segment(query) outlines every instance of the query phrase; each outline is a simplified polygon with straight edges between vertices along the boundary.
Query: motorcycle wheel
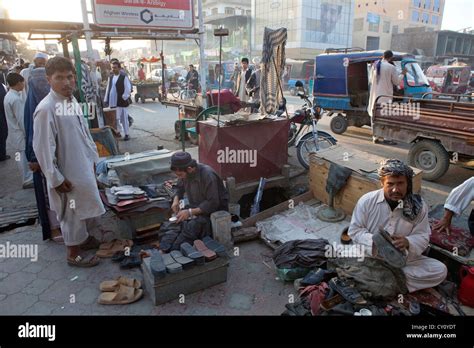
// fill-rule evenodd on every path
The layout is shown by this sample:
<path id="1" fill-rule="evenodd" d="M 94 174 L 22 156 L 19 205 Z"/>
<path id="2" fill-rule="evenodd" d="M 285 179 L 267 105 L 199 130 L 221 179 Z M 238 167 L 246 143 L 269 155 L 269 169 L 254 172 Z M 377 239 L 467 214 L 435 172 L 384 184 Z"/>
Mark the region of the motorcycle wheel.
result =
<path id="1" fill-rule="evenodd" d="M 297 149 L 297 156 L 300 163 L 305 169 L 309 169 L 309 153 L 316 152 L 315 145 L 312 132 L 310 132 L 303 136 L 298 144 Z M 335 140 L 327 135 L 320 132 L 318 132 L 318 139 L 319 149 L 325 149 L 331 146 L 336 144 Z"/>

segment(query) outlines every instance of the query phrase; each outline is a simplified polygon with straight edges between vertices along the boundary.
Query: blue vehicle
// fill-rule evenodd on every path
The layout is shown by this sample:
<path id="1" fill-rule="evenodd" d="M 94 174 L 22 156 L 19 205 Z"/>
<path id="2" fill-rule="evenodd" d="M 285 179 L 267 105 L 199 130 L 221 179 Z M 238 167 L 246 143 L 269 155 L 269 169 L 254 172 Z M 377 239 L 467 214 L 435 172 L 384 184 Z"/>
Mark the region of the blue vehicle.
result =
<path id="1" fill-rule="evenodd" d="M 373 62 L 380 60 L 383 55 L 383 51 L 365 51 L 361 49 L 348 48 L 346 49 L 327 49 L 325 54 L 318 55 L 315 59 L 315 76 L 313 88 L 313 95 L 315 99 L 315 105 L 324 109 L 332 119 L 330 125 L 332 131 L 337 134 L 343 134 L 349 126 L 361 127 L 365 125 L 371 126 L 370 116 L 367 111 L 370 93 L 369 80 L 370 67 Z M 399 89 L 394 90 L 394 95 L 415 98 L 421 98 L 424 93 L 431 92 L 429 83 L 421 68 L 412 55 L 404 53 L 394 52 L 394 62 L 401 74 L 402 69 L 406 68 L 407 72 L 400 84 Z"/>

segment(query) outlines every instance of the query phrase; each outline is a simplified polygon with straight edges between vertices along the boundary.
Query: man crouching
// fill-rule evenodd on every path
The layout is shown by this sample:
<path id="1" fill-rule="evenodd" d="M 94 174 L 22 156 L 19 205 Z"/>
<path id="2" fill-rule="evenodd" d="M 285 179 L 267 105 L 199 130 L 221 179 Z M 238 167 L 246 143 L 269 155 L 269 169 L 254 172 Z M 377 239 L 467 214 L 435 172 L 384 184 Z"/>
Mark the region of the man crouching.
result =
<path id="1" fill-rule="evenodd" d="M 414 173 L 412 169 L 401 161 L 390 159 L 383 163 L 378 172 L 383 188 L 366 194 L 360 198 L 354 210 L 349 230 L 349 234 L 355 243 L 363 244 L 370 255 L 377 256 L 377 251 L 372 238 L 382 228 L 391 236 L 393 245 L 407 255 L 406 264 L 402 269 L 406 277 L 406 284 L 410 293 L 419 290 L 436 286 L 446 278 L 447 272 L 446 266 L 439 261 L 422 255 L 429 245 L 430 227 L 428 220 L 428 207 L 419 195 L 413 193 L 413 179 Z"/>
<path id="2" fill-rule="evenodd" d="M 203 164 L 199 164 L 186 152 L 176 152 L 171 159 L 171 169 L 179 179 L 177 185 L 178 189 L 171 207 L 177 218 L 176 223 L 183 223 L 179 233 L 168 233 L 164 235 L 160 243 L 160 248 L 166 252 L 173 250 L 179 250 L 181 244 L 185 242 L 192 244 L 194 240 L 199 239 L 211 235 L 211 229 L 210 215 L 217 211 L 228 211 L 229 196 L 222 180 L 212 168 Z M 190 204 L 180 206 L 180 200 L 183 200 L 185 193 Z"/>

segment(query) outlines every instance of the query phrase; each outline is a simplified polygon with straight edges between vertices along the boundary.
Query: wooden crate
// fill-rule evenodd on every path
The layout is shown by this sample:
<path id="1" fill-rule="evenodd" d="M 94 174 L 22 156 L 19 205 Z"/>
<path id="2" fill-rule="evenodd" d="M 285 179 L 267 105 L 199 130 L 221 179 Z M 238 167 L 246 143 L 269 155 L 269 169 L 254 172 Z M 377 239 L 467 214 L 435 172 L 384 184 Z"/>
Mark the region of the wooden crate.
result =
<path id="1" fill-rule="evenodd" d="M 346 148 L 342 146 L 337 145 L 327 149 L 310 155 L 310 169 L 309 178 L 310 188 L 315 198 L 326 204 L 328 203 L 328 194 L 326 190 L 327 179 L 331 163 L 333 163 L 349 168 L 353 171 L 346 184 L 335 197 L 334 204 L 336 208 L 340 208 L 347 214 L 351 215 L 354 208 L 360 197 L 369 192 L 380 189 L 381 185 L 376 172 L 383 158 L 360 151 Z M 415 176 L 413 182 L 413 189 L 415 193 L 421 192 L 422 175 L 422 171 L 414 167 Z"/>

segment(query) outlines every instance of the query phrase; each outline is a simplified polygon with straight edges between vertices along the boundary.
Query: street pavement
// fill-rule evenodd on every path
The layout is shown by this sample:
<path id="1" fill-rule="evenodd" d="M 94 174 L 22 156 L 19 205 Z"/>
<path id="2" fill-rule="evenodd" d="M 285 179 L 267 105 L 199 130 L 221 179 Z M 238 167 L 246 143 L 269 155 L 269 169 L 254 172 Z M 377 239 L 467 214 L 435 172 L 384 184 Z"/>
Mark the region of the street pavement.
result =
<path id="1" fill-rule="evenodd" d="M 294 292 L 292 284 L 283 284 L 276 276 L 271 266 L 271 250 L 259 241 L 250 242 L 238 245 L 238 255 L 233 255 L 230 264 L 227 282 L 185 297 L 184 304 L 177 300 L 155 307 L 146 293 L 144 298 L 135 304 L 120 306 L 105 306 L 95 303 L 100 293 L 99 286 L 101 281 L 115 278 L 120 275 L 131 276 L 143 281 L 140 270 L 123 271 L 109 260 L 104 260 L 95 269 L 80 269 L 67 266 L 65 247 L 41 240 L 40 227 L 36 225 L 22 227 L 0 234 L 0 244 L 12 243 L 38 245 L 39 260 L 12 258 L 0 258 L 0 314 L 13 315 L 25 314 L 40 315 L 137 315 L 223 315 L 227 314 L 250 315 L 279 315 Z M 131 131 L 131 141 L 119 141 L 120 151 L 130 153 L 154 149 L 160 145 L 170 150 L 178 150 L 182 146 L 174 137 L 174 122 L 177 118 L 177 109 L 163 106 L 157 102 L 148 102 L 144 104 L 133 104 L 129 110 L 135 121 Z M 0 162 L 0 176 L 2 180 L 0 192 L 0 208 L 34 206 L 34 190 L 22 190 L 18 171 L 14 160 Z M 408 147 L 403 145 L 394 146 L 376 145 L 371 143 L 370 129 L 359 129 L 355 128 L 335 137 L 341 144 L 384 157 L 396 157 L 406 161 Z M 452 166 L 447 174 L 436 183 L 423 182 L 423 195 L 430 205 L 442 203 L 450 190 L 472 175 L 472 171 Z M 108 240 L 114 238 L 111 225 L 103 227 L 98 237 Z M 293 169 L 300 168 L 293 147 L 289 151 L 289 161 Z M 302 104 L 298 97 L 289 97 L 290 109 L 296 109 Z M 318 127 L 329 132 L 329 117 L 324 117 Z M 307 182 L 306 176 L 302 175 L 292 181 Z M 195 156 L 197 148 L 187 143 Z"/>

